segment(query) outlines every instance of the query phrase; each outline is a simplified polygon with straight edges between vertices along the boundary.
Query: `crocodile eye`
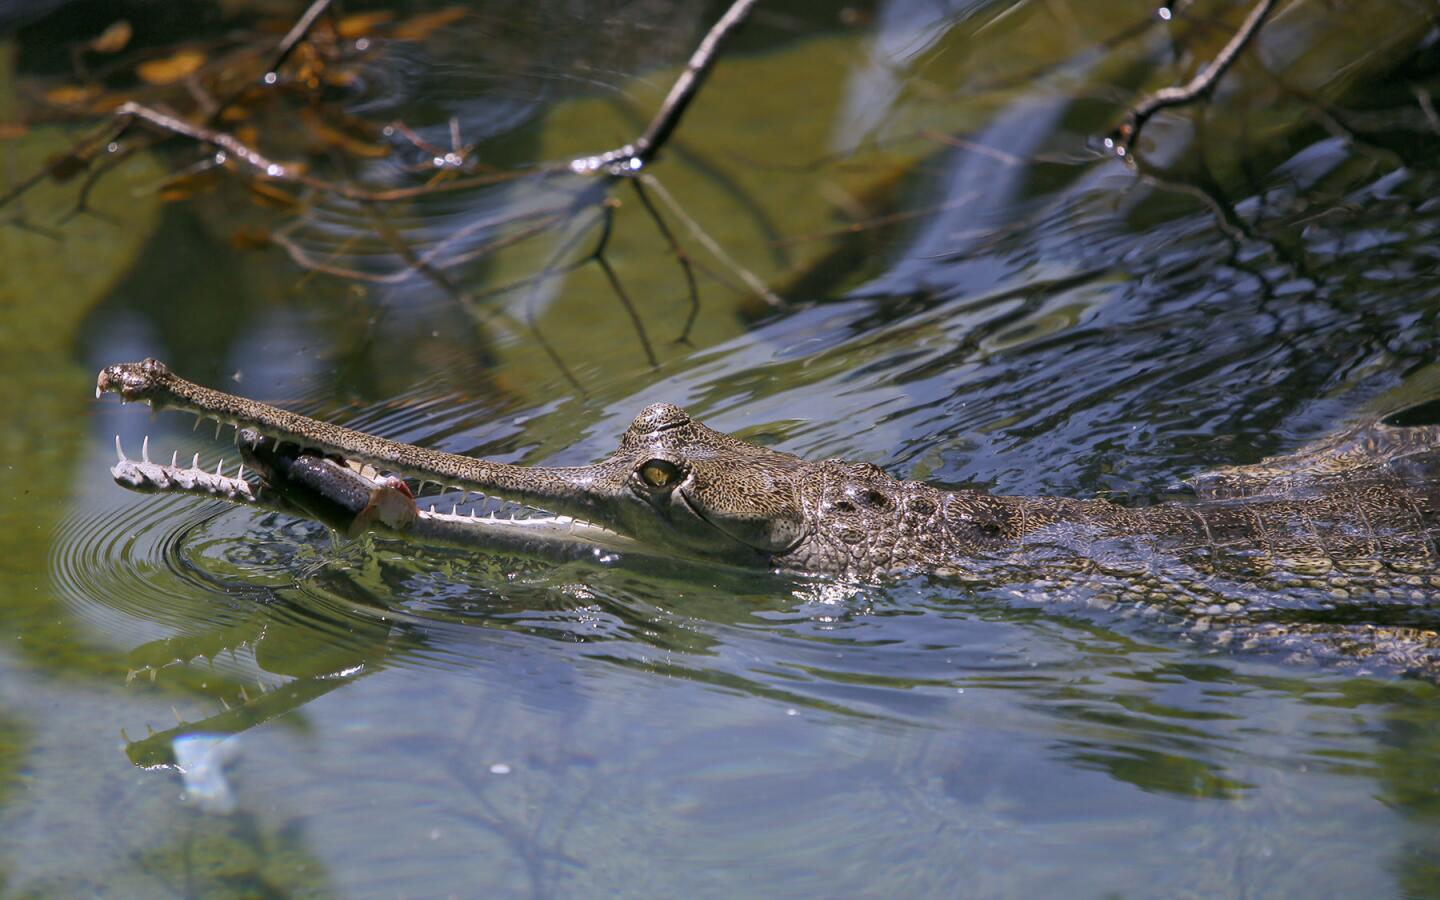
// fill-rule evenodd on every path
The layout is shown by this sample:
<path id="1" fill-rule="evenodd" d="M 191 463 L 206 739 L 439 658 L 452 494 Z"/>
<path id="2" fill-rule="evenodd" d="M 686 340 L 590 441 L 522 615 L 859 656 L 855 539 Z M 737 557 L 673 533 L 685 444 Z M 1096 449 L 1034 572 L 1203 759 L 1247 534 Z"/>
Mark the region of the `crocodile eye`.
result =
<path id="1" fill-rule="evenodd" d="M 680 480 L 681 474 L 679 468 L 669 461 L 658 459 L 651 459 L 643 464 L 638 471 L 640 478 L 650 487 L 658 489 L 672 486 Z"/>

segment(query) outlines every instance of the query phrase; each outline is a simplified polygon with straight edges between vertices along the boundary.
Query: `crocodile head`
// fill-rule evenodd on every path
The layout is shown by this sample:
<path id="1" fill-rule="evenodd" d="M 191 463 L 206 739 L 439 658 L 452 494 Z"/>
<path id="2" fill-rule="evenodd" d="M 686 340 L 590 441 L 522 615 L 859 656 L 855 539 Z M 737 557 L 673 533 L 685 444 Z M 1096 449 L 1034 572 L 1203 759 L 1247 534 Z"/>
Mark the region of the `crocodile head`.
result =
<path id="1" fill-rule="evenodd" d="M 752 445 L 706 427 L 675 405 L 661 402 L 647 407 L 632 421 L 615 452 L 592 468 L 581 489 L 589 495 L 589 505 L 617 530 L 650 545 L 678 547 L 693 555 L 741 563 L 764 563 L 792 552 L 808 535 L 802 490 L 814 475 L 815 466 L 795 456 Z"/>

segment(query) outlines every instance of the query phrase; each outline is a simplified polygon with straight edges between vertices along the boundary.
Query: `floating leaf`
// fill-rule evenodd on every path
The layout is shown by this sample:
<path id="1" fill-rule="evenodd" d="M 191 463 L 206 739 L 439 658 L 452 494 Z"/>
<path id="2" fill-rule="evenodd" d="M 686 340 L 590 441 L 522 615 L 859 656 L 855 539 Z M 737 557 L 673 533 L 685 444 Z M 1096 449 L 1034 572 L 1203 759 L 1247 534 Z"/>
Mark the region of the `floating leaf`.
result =
<path id="1" fill-rule="evenodd" d="M 389 155 L 390 147 L 366 139 L 363 131 L 366 124 L 359 120 L 352 120 L 341 123 L 328 122 L 312 109 L 303 108 L 300 113 L 307 126 L 319 141 L 327 146 L 342 149 L 353 156 L 365 158 L 382 158 Z M 348 126 L 348 130 L 341 130 Z"/>
<path id="2" fill-rule="evenodd" d="M 184 79 L 198 71 L 205 62 L 205 55 L 196 50 L 182 50 L 169 57 L 149 61 L 139 64 L 136 68 L 136 75 L 148 84 L 159 85 L 174 83 Z"/>
<path id="3" fill-rule="evenodd" d="M 129 43 L 133 35 L 133 29 L 128 21 L 121 19 L 111 24 L 102 33 L 87 44 L 87 49 L 97 53 L 112 54 L 124 49 Z"/>
<path id="4" fill-rule="evenodd" d="M 51 88 L 45 92 L 44 97 L 47 103 L 58 106 L 72 106 L 86 103 L 98 96 L 100 92 L 98 87 L 91 85 L 81 85 L 65 84 Z"/>
<path id="5" fill-rule="evenodd" d="M 159 195 L 162 201 L 169 203 L 188 199 L 199 193 L 210 190 L 218 183 L 220 168 L 210 168 L 205 170 L 172 178 L 161 188 Z"/>
<path id="6" fill-rule="evenodd" d="M 250 226 L 236 229 L 229 237 L 229 242 L 232 248 L 238 251 L 249 251 L 263 249 L 271 245 L 271 234 L 269 230 L 258 226 Z"/>
<path id="7" fill-rule="evenodd" d="M 300 203 L 296 197 L 276 185 L 264 182 L 253 182 L 249 185 L 252 196 L 260 206 L 291 211 L 300 207 Z"/>
<path id="8" fill-rule="evenodd" d="M 469 10 L 460 6 L 452 6 L 431 12 L 417 15 L 397 26 L 393 32 L 393 37 L 398 40 L 411 41 L 422 41 L 428 38 L 434 31 L 458 22 L 468 15 Z"/>
<path id="9" fill-rule="evenodd" d="M 387 11 L 371 11 L 346 16 L 339 21 L 337 30 L 341 37 L 351 39 L 363 36 L 392 20 L 393 14 Z"/>

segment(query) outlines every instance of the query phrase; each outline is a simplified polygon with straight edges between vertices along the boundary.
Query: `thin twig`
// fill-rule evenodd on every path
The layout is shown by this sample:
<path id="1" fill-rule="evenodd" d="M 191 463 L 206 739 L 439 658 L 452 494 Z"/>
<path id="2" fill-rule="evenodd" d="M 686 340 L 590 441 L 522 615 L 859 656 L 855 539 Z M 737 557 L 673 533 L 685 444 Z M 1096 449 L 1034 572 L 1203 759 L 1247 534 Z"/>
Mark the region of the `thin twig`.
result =
<path id="1" fill-rule="evenodd" d="M 601 269 L 619 299 L 635 330 L 647 359 L 652 369 L 657 368 L 659 364 L 645 330 L 644 323 L 615 271 L 603 253 L 604 248 L 603 243 L 591 258 Z M 604 222 L 602 240 L 607 244 L 613 223 L 613 207 L 607 204 L 604 208 Z"/>
<path id="2" fill-rule="evenodd" d="M 289 170 L 284 166 L 269 159 L 228 133 L 194 125 L 178 117 L 167 114 L 153 108 L 132 101 L 121 105 L 115 112 L 115 124 L 117 135 L 127 130 L 136 120 L 167 132 L 186 137 L 197 142 L 213 146 L 270 178 L 280 179 L 289 176 Z"/>
<path id="3" fill-rule="evenodd" d="M 263 81 L 267 84 L 273 84 L 278 78 L 278 70 L 298 45 L 308 34 L 318 19 L 330 8 L 331 0 L 314 0 L 281 41 L 265 70 Z"/>
<path id="4" fill-rule="evenodd" d="M 631 179 L 630 182 L 643 205 L 669 246 L 686 279 L 690 304 L 688 314 L 680 335 L 676 340 L 677 343 L 688 344 L 691 331 L 700 311 L 700 303 L 698 287 L 693 268 L 687 255 L 645 192 L 642 183 L 639 179 Z"/>
<path id="5" fill-rule="evenodd" d="M 707 249 L 718 260 L 727 266 L 753 291 L 774 309 L 782 309 L 786 304 L 765 283 L 731 257 L 720 244 L 707 234 L 692 217 L 685 212 L 657 179 L 648 175 L 641 175 L 640 179 L 660 198 L 677 218 L 686 225 L 693 237 Z"/>
<path id="6" fill-rule="evenodd" d="M 541 277 L 536 281 L 525 302 L 525 322 L 532 335 L 569 383 L 583 396 L 588 394 L 558 353 L 539 329 L 535 308 L 541 291 L 548 280 L 561 271 L 562 260 L 574 250 L 592 223 L 587 223 L 582 227 L 578 228 L 556 248 L 542 269 Z M 587 259 L 596 257 L 603 252 L 608 241 L 609 231 L 607 227 L 602 233 L 600 241 Z"/>
<path id="7" fill-rule="evenodd" d="M 657 113 L 641 136 L 631 143 L 605 153 L 571 160 L 570 170 L 583 174 L 627 175 L 636 173 L 662 149 L 713 67 L 722 43 L 744 23 L 758 0 L 736 0 L 707 33 L 688 61 L 685 69 L 676 80 Z"/>
<path id="8" fill-rule="evenodd" d="M 1126 120 L 1106 142 L 1120 157 L 1130 154 L 1146 122 L 1160 110 L 1189 104 L 1207 94 L 1231 66 L 1254 37 L 1276 4 L 1276 0 L 1260 0 L 1251 11 L 1240 28 L 1215 58 L 1184 86 L 1161 89 L 1143 100 L 1127 114 Z"/>

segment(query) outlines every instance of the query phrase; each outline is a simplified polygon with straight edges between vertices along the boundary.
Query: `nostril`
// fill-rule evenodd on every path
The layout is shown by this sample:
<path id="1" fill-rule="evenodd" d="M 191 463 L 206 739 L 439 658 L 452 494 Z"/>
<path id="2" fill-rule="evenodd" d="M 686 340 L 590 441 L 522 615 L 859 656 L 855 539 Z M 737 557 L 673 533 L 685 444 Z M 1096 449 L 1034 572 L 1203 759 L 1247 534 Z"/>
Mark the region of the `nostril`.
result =
<path id="1" fill-rule="evenodd" d="M 867 489 L 861 493 L 860 500 L 865 505 L 874 508 L 884 508 L 888 503 L 888 499 L 881 493 L 873 489 Z"/>

